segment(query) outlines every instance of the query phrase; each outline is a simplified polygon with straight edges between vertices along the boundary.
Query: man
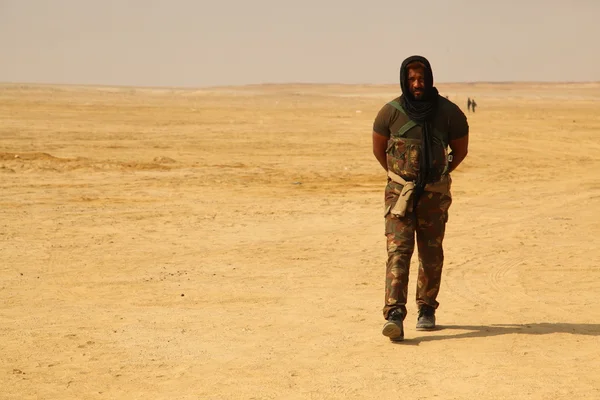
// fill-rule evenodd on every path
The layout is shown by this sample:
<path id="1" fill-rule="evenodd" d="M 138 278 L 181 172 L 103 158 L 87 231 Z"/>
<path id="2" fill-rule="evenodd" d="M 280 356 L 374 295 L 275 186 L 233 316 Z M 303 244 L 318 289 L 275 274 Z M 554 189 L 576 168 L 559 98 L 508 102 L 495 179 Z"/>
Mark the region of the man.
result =
<path id="1" fill-rule="evenodd" d="M 406 304 L 410 262 L 414 249 L 416 233 L 419 261 L 418 280 L 416 298 L 418 309 L 417 330 L 431 330 L 435 328 L 435 312 L 439 304 L 436 300 L 439 291 L 444 257 L 442 245 L 451 199 L 450 189 L 451 181 L 450 174 L 467 156 L 469 128 L 466 117 L 457 105 L 441 96 L 433 85 L 433 73 L 428 60 L 420 56 L 412 56 L 403 61 L 400 70 L 401 96 L 383 106 L 374 122 L 372 138 L 374 155 L 388 174 L 387 185 L 385 191 L 385 229 L 388 257 L 386 271 L 385 304 L 382 312 L 386 321 L 382 333 L 393 341 L 402 341 L 404 337 L 403 322 L 407 314 Z M 451 155 L 446 151 L 449 146 Z"/>
<path id="2" fill-rule="evenodd" d="M 469 113 L 471 109 L 472 102 L 470 98 L 469 96 L 467 104 L 468 108 L 467 106 Z"/>

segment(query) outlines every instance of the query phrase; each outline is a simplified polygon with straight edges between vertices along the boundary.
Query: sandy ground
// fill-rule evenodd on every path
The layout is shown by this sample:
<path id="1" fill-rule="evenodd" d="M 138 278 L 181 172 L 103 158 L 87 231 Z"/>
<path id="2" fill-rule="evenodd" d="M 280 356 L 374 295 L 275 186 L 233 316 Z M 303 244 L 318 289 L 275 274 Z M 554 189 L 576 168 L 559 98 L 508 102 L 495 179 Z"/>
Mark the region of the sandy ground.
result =
<path id="1" fill-rule="evenodd" d="M 438 314 L 439 330 L 429 333 L 415 331 L 414 283 L 416 270 L 413 262 L 405 343 L 392 345 L 381 333 L 386 252 L 382 216 L 385 175 L 371 153 L 371 125 L 378 108 L 397 95 L 396 86 L 287 85 L 189 90 L 39 86 L 0 84 L 0 399 L 600 399 L 600 84 L 488 84 L 438 85 L 440 91 L 465 109 L 467 96 L 475 97 L 480 107 L 470 116 L 471 138 L 470 155 L 454 174 L 453 199 L 445 244 L 446 260 Z"/>

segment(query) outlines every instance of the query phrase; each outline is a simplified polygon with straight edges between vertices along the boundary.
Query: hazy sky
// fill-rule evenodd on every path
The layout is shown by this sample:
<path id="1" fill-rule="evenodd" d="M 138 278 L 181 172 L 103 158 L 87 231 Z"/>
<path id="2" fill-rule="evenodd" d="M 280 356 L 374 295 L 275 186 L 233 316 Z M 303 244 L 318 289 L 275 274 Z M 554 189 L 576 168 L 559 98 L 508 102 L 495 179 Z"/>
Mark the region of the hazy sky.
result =
<path id="1" fill-rule="evenodd" d="M 29 82 L 164 86 L 197 86 L 230 85 L 273 82 L 396 83 L 400 62 L 409 55 L 420 54 L 430 59 L 436 82 L 486 81 L 600 81 L 600 0 L 431 0 L 427 1 L 377 0 L 195 0 L 0 0 L 0 82 Z"/>

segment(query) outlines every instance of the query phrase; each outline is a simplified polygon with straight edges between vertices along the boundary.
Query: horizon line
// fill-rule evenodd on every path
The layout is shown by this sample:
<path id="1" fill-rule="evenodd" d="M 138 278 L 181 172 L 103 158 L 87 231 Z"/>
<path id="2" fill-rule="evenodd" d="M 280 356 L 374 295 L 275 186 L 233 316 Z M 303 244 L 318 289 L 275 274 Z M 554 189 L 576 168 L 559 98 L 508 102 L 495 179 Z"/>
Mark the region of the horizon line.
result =
<path id="1" fill-rule="evenodd" d="M 195 90 L 238 88 L 261 86 L 332 86 L 397 86 L 399 83 L 365 83 L 321 82 L 272 82 L 218 85 L 195 86 L 145 85 L 107 84 L 85 83 L 63 83 L 33 82 L 19 81 L 21 82 L 0 81 L 1 86 L 15 85 L 36 86 L 57 86 L 76 87 L 99 88 L 148 89 Z M 436 85 L 475 85 L 479 84 L 490 85 L 531 84 L 562 85 L 591 84 L 600 84 L 600 81 L 543 81 L 513 80 L 511 81 L 453 81 L 437 82 Z"/>

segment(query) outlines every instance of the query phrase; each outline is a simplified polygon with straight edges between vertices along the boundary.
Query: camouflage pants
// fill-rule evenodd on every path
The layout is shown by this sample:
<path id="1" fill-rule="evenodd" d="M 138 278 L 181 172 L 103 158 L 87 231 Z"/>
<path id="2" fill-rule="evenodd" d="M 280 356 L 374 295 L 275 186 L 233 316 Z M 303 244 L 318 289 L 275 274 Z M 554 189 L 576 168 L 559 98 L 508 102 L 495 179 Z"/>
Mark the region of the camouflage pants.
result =
<path id="1" fill-rule="evenodd" d="M 420 198 L 415 211 L 409 212 L 403 217 L 399 217 L 388 212 L 385 216 L 385 232 L 387 239 L 387 250 L 388 256 L 386 272 L 384 318 L 387 318 L 389 312 L 398 308 L 406 318 L 406 309 L 410 262 L 414 249 L 416 235 L 419 263 L 416 297 L 417 306 L 426 305 L 437 308 L 439 304 L 436 300 L 439 291 L 444 257 L 442 244 L 445 232 L 445 228 L 448 217 L 448 210 L 452 201 L 450 196 L 440 193 L 425 191 Z M 398 184 L 390 181 L 385 189 L 385 200 L 386 210 L 394 206 L 402 187 Z"/>

